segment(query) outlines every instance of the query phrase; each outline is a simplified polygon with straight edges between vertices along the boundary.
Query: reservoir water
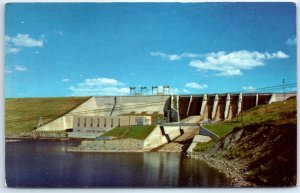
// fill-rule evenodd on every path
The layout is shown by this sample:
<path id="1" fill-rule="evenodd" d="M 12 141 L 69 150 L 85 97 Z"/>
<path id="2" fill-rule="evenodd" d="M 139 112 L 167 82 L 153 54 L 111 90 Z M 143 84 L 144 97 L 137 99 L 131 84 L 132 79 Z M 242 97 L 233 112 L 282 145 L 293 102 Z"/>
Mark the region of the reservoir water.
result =
<path id="1" fill-rule="evenodd" d="M 6 176 L 6 182 L 9 187 L 223 187 L 230 186 L 230 180 L 216 170 L 209 167 L 203 162 L 186 157 L 179 153 L 161 153 L 157 152 L 141 153 L 90 153 L 68 152 L 66 148 L 78 145 L 78 142 L 70 141 L 55 142 L 43 141 L 21 141 L 6 143 L 6 156 L 5 160 Z"/>

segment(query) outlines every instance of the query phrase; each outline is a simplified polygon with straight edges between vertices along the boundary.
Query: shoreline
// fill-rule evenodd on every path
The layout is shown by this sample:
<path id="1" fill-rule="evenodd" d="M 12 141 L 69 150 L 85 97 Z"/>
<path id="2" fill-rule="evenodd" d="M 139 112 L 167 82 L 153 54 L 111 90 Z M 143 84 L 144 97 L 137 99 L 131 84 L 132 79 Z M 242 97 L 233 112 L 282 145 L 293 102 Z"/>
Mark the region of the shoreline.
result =
<path id="1" fill-rule="evenodd" d="M 201 152 L 203 153 L 192 153 L 186 154 L 187 157 L 205 162 L 208 166 L 216 169 L 220 172 L 224 174 L 227 178 L 231 179 L 231 185 L 234 187 L 246 187 L 250 188 L 257 187 L 257 185 L 251 182 L 247 181 L 242 173 L 242 171 L 244 167 L 238 163 L 237 162 L 229 161 L 219 157 L 212 157 L 211 155 Z"/>
<path id="2" fill-rule="evenodd" d="M 27 141 L 81 141 L 81 140 L 66 138 L 53 138 L 49 137 L 49 138 L 44 137 L 40 138 L 26 137 L 5 137 L 5 142 L 10 142 Z"/>
<path id="3" fill-rule="evenodd" d="M 84 150 L 69 148 L 71 149 L 67 149 L 68 152 L 77 152 L 92 153 L 141 153 L 150 152 L 152 151 L 148 149 L 142 150 Z"/>

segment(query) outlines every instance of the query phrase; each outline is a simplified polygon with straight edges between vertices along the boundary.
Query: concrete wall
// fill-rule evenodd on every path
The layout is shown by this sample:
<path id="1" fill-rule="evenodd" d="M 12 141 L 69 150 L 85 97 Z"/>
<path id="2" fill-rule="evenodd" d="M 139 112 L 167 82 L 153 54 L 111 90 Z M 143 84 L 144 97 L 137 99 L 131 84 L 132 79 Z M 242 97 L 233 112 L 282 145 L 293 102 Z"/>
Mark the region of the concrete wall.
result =
<path id="1" fill-rule="evenodd" d="M 199 115 L 201 110 L 201 108 L 203 97 L 201 96 L 193 96 L 191 102 L 189 110 L 188 115 L 189 116 Z"/>
<path id="2" fill-rule="evenodd" d="M 215 95 L 209 95 L 208 94 L 207 99 L 206 105 L 204 109 L 204 113 L 201 118 L 204 120 L 210 120 L 212 119 L 213 107 L 214 103 Z"/>
<path id="3" fill-rule="evenodd" d="M 167 140 L 164 135 L 163 137 L 159 124 L 154 129 L 148 136 L 144 141 L 143 147 L 145 148 L 143 149 L 150 149 L 158 147 L 169 142 Z"/>
<path id="4" fill-rule="evenodd" d="M 238 110 L 238 102 L 239 96 L 237 95 L 230 95 L 230 103 L 228 112 L 228 116 L 227 119 L 230 119 L 236 116 L 237 116 Z"/>
<path id="5" fill-rule="evenodd" d="M 137 119 L 143 119 L 144 121 L 143 125 L 150 125 L 151 123 L 151 116 L 75 116 L 73 119 L 73 128 L 90 128 L 94 129 L 105 128 L 112 128 L 122 126 L 138 125 Z"/>
<path id="6" fill-rule="evenodd" d="M 115 103 L 115 97 L 111 96 L 105 97 L 92 97 L 82 104 L 65 115 L 46 124 L 41 127 L 37 128 L 37 131 L 56 131 L 69 129 L 73 127 L 73 116 L 109 116 L 113 107 Z M 117 115 L 128 114 L 131 112 L 140 113 L 145 112 L 150 114 L 154 112 L 158 112 L 159 113 L 164 114 L 167 109 L 166 102 L 170 97 L 165 95 L 163 96 L 120 96 L 116 97 L 116 104 L 115 109 L 112 115 Z"/>
<path id="7" fill-rule="evenodd" d="M 115 102 L 115 98 L 116 98 L 116 103 L 115 108 L 112 114 L 113 115 L 115 116 L 124 114 L 128 114 L 132 112 L 135 112 L 136 114 L 143 113 L 143 112 L 149 114 L 154 113 L 152 112 L 157 112 L 161 114 L 164 114 L 168 109 L 165 108 L 166 102 L 169 102 L 170 96 L 166 95 L 162 95 L 164 96 L 120 96 L 114 97 L 108 96 L 99 97 L 95 97 L 96 102 L 98 110 L 99 109 L 106 109 L 101 111 L 101 116 L 106 116 L 110 115 L 112 108 L 113 107 Z"/>
<path id="8" fill-rule="evenodd" d="M 270 100 L 272 95 L 270 94 L 268 95 L 258 95 L 257 104 L 258 105 L 264 104 L 268 104 Z"/>
<path id="9" fill-rule="evenodd" d="M 295 93 L 285 93 L 287 94 L 279 93 L 275 93 L 275 95 L 274 93 L 275 97 L 274 101 L 271 102 L 276 102 L 285 100 L 289 98 L 298 95 Z"/>
<path id="10" fill-rule="evenodd" d="M 241 110 L 243 111 L 247 110 L 256 106 L 256 94 L 254 95 L 247 96 L 243 95 L 242 98 L 242 103 Z"/>
<path id="11" fill-rule="evenodd" d="M 94 116 L 95 115 L 100 115 L 93 111 L 93 110 L 97 108 L 96 102 L 94 97 L 92 97 L 85 102 L 65 115 L 57 119 L 46 124 L 41 127 L 37 128 L 37 131 L 56 131 L 69 129 L 73 127 L 73 116 L 80 115 L 90 115 Z"/>
<path id="12" fill-rule="evenodd" d="M 179 122 L 180 121 L 179 118 L 179 114 L 178 110 L 177 110 L 173 108 L 171 108 L 170 113 L 171 122 Z"/>
<path id="13" fill-rule="evenodd" d="M 190 102 L 190 96 L 179 96 L 179 112 L 180 120 L 181 120 L 187 117 L 188 115 L 188 109 Z"/>
<path id="14" fill-rule="evenodd" d="M 95 139 L 95 138 L 100 136 L 105 132 L 96 132 L 98 133 L 92 132 L 72 132 L 68 133 L 68 138 L 74 138 L 79 139 L 77 138 L 84 139 Z"/>
<path id="15" fill-rule="evenodd" d="M 143 144 L 144 149 L 150 149 L 155 148 L 168 143 L 169 142 L 168 139 L 172 141 L 173 140 L 179 136 L 181 135 L 180 128 L 179 126 L 164 126 L 163 129 L 163 133 L 159 125 L 155 127 L 155 128 L 148 136 L 144 141 L 144 146 Z"/>
<path id="16" fill-rule="evenodd" d="M 216 111 L 216 114 L 214 118 L 213 119 L 218 121 L 219 120 L 224 120 L 225 118 L 225 111 L 226 99 L 226 95 L 219 95 L 218 98 L 218 103 Z"/>

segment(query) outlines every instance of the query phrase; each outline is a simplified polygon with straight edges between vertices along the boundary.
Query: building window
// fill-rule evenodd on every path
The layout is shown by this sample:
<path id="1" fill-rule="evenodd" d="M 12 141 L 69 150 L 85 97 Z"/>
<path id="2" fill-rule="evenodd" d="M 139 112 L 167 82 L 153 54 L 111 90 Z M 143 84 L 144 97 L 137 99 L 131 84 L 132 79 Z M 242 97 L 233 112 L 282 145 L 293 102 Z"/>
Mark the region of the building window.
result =
<path id="1" fill-rule="evenodd" d="M 111 127 L 113 127 L 113 123 L 114 119 L 112 117 L 111 119 Z"/>
<path id="2" fill-rule="evenodd" d="M 104 127 L 106 127 L 106 118 L 104 118 Z"/>
<path id="3" fill-rule="evenodd" d="M 78 123 L 77 125 L 79 128 L 80 124 L 80 118 L 78 118 Z"/>
<path id="4" fill-rule="evenodd" d="M 84 127 L 86 127 L 86 118 L 84 118 Z"/>
<path id="5" fill-rule="evenodd" d="M 99 127 L 100 121 L 99 117 L 97 120 L 97 127 Z"/>
<path id="6" fill-rule="evenodd" d="M 118 127 L 120 127 L 120 118 L 118 118 Z"/>
<path id="7" fill-rule="evenodd" d="M 90 126 L 93 127 L 93 118 L 91 118 L 91 121 Z"/>

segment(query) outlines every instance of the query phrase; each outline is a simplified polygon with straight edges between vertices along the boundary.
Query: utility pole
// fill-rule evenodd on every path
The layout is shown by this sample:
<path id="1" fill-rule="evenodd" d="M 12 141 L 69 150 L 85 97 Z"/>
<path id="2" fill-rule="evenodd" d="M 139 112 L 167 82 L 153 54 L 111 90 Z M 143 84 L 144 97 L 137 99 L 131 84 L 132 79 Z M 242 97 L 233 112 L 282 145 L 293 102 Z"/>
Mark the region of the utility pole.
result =
<path id="1" fill-rule="evenodd" d="M 135 95 L 135 91 L 136 87 L 130 87 L 130 95 L 133 96 Z"/>
<path id="2" fill-rule="evenodd" d="M 283 96 L 284 94 L 283 100 L 285 105 L 285 101 L 286 97 L 285 94 L 286 96 L 285 89 L 285 79 L 283 77 Z"/>

